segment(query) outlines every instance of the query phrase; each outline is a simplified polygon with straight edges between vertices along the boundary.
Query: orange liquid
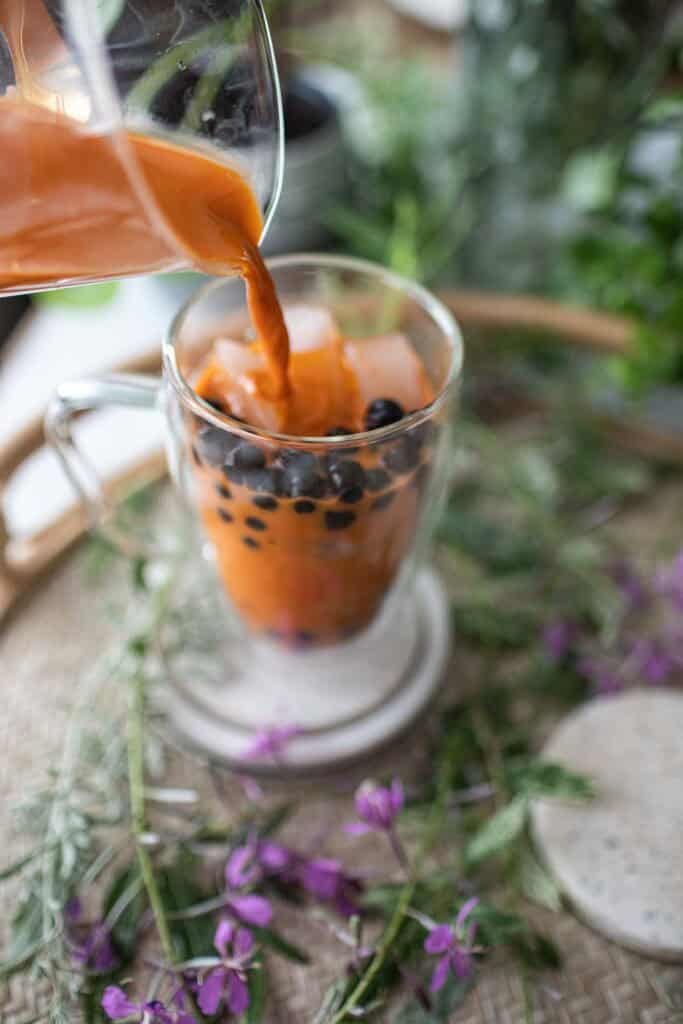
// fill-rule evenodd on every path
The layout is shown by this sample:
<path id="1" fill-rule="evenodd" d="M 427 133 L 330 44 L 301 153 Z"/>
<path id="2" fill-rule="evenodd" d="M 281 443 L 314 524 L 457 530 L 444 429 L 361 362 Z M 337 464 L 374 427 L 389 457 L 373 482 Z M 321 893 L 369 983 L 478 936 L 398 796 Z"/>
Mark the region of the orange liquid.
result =
<path id="1" fill-rule="evenodd" d="M 7 96 L 0 101 L 0 291 L 26 291 L 43 286 L 175 269 L 188 263 L 211 274 L 241 274 L 245 279 L 251 318 L 267 357 L 271 397 L 279 398 L 287 394 L 288 338 L 277 297 L 257 247 L 263 225 L 258 203 L 247 181 L 234 169 L 202 155 L 156 139 L 128 133 L 121 138 L 91 134 L 81 124 L 51 110 Z M 156 208 L 156 222 L 124 169 L 122 158 L 138 168 Z"/>

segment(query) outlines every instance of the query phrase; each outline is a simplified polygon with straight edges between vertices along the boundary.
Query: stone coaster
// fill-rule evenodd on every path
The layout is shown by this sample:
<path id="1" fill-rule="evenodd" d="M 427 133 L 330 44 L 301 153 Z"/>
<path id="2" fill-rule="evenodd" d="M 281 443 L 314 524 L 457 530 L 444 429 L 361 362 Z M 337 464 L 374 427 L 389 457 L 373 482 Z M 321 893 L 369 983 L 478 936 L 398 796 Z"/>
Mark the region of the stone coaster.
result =
<path id="1" fill-rule="evenodd" d="M 562 722 L 544 749 L 544 756 L 593 777 L 598 795 L 592 803 L 571 805 L 541 800 L 533 806 L 532 823 L 540 854 L 577 911 L 589 924 L 623 946 L 663 959 L 683 961 L 683 695 L 661 690 L 636 690 L 617 697 L 592 700 Z"/>

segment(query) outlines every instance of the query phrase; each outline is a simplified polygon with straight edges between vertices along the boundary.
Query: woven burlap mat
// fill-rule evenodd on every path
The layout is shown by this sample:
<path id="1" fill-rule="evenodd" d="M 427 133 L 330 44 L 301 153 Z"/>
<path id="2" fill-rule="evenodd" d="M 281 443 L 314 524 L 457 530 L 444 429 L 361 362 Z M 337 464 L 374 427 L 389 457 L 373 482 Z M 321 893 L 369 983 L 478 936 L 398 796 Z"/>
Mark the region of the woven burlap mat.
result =
<path id="1" fill-rule="evenodd" d="M 0 867 L 22 852 L 21 842 L 12 829 L 11 807 L 42 780 L 60 750 L 76 678 L 112 639 L 112 628 L 102 610 L 102 601 L 84 586 L 82 550 L 69 557 L 12 617 L 0 637 L 1 694 L 0 725 Z M 555 914 L 533 911 L 544 928 L 555 938 L 566 960 L 562 972 L 549 974 L 536 990 L 534 1022 L 544 1024 L 671 1024 L 683 1021 L 683 968 L 660 964 L 623 950 L 588 929 L 568 913 Z M 356 780 L 371 771 L 382 772 L 396 768 L 406 779 L 424 756 L 424 739 L 429 727 L 428 717 L 396 746 L 346 776 L 281 787 L 274 797 L 293 796 L 306 806 L 286 827 L 286 836 L 300 848 L 322 837 L 324 850 L 352 865 L 355 840 L 342 834 L 338 826 L 350 812 L 349 795 Z M 272 958 L 268 1024 L 308 1024 L 327 984 L 338 972 L 346 953 L 322 922 L 309 920 L 292 908 L 278 906 L 278 928 L 301 945 L 315 950 L 315 967 L 301 967 L 281 959 Z M 487 959 L 465 1004 L 452 1015 L 453 1024 L 521 1024 L 524 1019 L 520 981 L 513 966 L 500 959 Z M 683 485 L 670 483 L 626 516 L 617 527 L 640 553 L 653 552 L 667 536 L 680 543 Z M 169 764 L 169 777 L 197 787 L 225 818 L 239 810 L 240 789 L 231 785 L 220 795 L 199 763 L 179 754 Z M 0 1022 L 14 1024 L 33 1017 L 41 1005 L 40 989 L 19 976 L 0 990 Z M 448 692 L 481 684 L 476 665 L 455 654 L 445 685 Z M 363 866 L 385 873 L 391 870 L 383 843 L 363 838 Z M 16 888 L 0 886 L 0 945 L 7 941 L 9 918 Z M 107 600 L 121 592 L 124 585 L 114 571 L 108 583 Z M 391 1009 L 383 1017 L 391 1022 Z"/>

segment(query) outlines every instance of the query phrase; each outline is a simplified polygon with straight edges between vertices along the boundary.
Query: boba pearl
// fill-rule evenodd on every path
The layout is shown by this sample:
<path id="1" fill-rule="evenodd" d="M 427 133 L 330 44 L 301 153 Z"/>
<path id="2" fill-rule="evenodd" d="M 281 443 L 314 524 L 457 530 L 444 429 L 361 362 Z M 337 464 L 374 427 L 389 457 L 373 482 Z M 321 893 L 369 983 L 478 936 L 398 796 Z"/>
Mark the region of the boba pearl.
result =
<path id="1" fill-rule="evenodd" d="M 362 500 L 364 492 L 362 488 L 357 486 L 352 486 L 340 492 L 339 497 L 339 501 L 346 504 L 354 504 Z"/>
<path id="2" fill-rule="evenodd" d="M 404 412 L 402 406 L 394 400 L 386 398 L 379 398 L 372 401 L 366 408 L 364 419 L 364 426 L 368 431 L 388 426 L 399 421 L 403 418 Z"/>
<path id="3" fill-rule="evenodd" d="M 347 510 L 327 510 L 325 514 L 325 524 L 327 529 L 331 531 L 336 531 L 348 528 L 356 520 L 356 515 L 353 511 Z"/>
<path id="4" fill-rule="evenodd" d="M 248 536 L 243 536 L 242 540 L 245 546 L 252 549 L 256 549 L 260 548 L 260 543 L 252 537 Z"/>
<path id="5" fill-rule="evenodd" d="M 285 493 L 284 484 L 283 471 L 277 468 L 264 468 L 243 472 L 241 475 L 243 483 L 253 491 L 279 496 Z"/>
<path id="6" fill-rule="evenodd" d="M 212 426 L 204 425 L 199 431 L 196 443 L 197 450 L 202 460 L 209 465 L 215 467 L 220 467 L 229 459 L 235 447 L 240 440 L 228 432 Z"/>
<path id="7" fill-rule="evenodd" d="M 245 519 L 245 525 L 249 527 L 249 528 L 258 532 L 264 531 L 268 528 L 265 522 L 259 518 L 254 516 L 247 516 Z"/>
<path id="8" fill-rule="evenodd" d="M 299 499 L 294 502 L 293 507 L 296 513 L 303 515 L 312 514 L 316 508 L 315 502 L 305 499 Z"/>
<path id="9" fill-rule="evenodd" d="M 332 455 L 327 459 L 328 475 L 335 493 L 340 494 L 349 489 L 355 488 L 360 489 L 361 493 L 365 485 L 365 472 L 362 466 L 356 461 L 344 458 L 338 455 Z"/>
<path id="10" fill-rule="evenodd" d="M 258 447 L 248 442 L 240 441 L 238 445 L 232 453 L 231 462 L 234 467 L 243 471 L 259 470 L 266 466 L 266 458 L 264 452 Z"/>
<path id="11" fill-rule="evenodd" d="M 282 449 L 278 454 L 276 462 L 286 469 L 290 469 L 295 470 L 301 473 L 311 472 L 315 472 L 317 468 L 317 457 L 310 452 L 293 449 Z"/>
<path id="12" fill-rule="evenodd" d="M 365 480 L 367 489 L 373 492 L 381 491 L 391 483 L 391 477 L 384 469 L 371 469 L 366 471 Z"/>
<path id="13" fill-rule="evenodd" d="M 233 515 L 226 510 L 222 508 L 218 508 L 217 511 L 219 516 L 224 522 L 229 523 L 233 522 Z"/>
<path id="14" fill-rule="evenodd" d="M 298 465 L 293 465 L 284 470 L 284 493 L 293 498 L 323 498 L 327 490 L 326 480 L 316 471 L 317 461 L 316 461 L 313 469 L 303 468 Z"/>
<path id="15" fill-rule="evenodd" d="M 383 453 L 382 458 L 383 464 L 390 470 L 397 473 L 407 473 L 416 467 L 420 459 L 419 446 L 410 436 L 404 436 L 397 441 L 393 446 Z"/>
<path id="16" fill-rule="evenodd" d="M 228 500 L 232 498 L 232 494 L 229 488 L 225 485 L 221 483 L 215 484 L 215 489 L 219 496 L 224 499 Z"/>
<path id="17" fill-rule="evenodd" d="M 278 501 L 274 498 L 268 495 L 258 495 L 252 499 L 253 504 L 260 509 L 268 511 L 274 510 L 278 508 Z"/>

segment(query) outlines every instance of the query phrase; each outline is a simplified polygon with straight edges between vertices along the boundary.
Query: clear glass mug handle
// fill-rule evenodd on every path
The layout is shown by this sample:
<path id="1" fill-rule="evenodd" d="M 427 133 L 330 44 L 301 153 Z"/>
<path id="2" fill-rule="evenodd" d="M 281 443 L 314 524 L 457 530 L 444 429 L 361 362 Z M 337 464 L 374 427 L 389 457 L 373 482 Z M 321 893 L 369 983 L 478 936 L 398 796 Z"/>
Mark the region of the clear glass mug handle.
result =
<path id="1" fill-rule="evenodd" d="M 112 506 L 107 497 L 98 471 L 74 440 L 72 425 L 75 418 L 81 414 L 113 407 L 130 407 L 161 410 L 162 378 L 135 374 L 110 374 L 68 381 L 60 385 L 46 412 L 44 422 L 46 438 L 58 457 L 67 477 L 86 508 L 92 526 L 97 526 L 114 545 L 127 554 L 148 556 L 160 553 L 151 549 L 151 545 L 117 528 Z"/>

